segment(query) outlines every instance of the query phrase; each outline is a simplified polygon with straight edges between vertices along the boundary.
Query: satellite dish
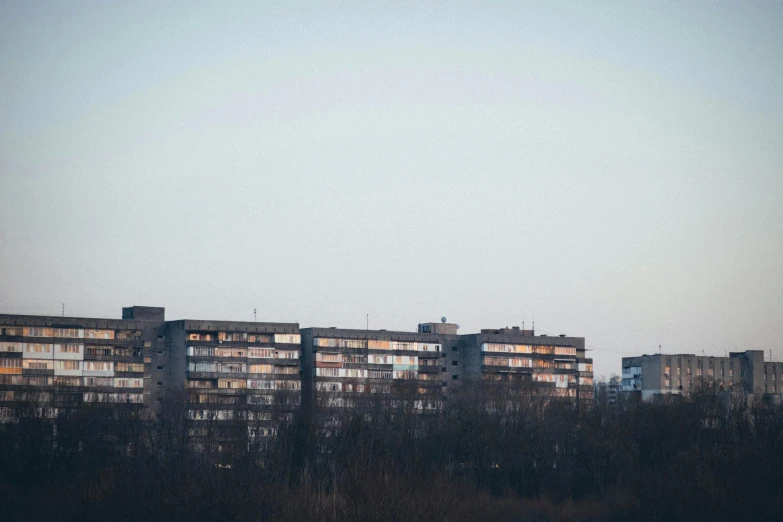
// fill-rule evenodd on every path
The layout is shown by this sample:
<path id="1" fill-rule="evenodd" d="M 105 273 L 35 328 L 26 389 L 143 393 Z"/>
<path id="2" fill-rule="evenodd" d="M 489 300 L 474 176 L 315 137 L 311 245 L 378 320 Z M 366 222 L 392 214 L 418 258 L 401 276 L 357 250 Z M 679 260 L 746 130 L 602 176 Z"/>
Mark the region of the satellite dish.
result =
<path id="1" fill-rule="evenodd" d="M 444 323 L 446 323 L 447 319 L 445 316 L 441 318 L 441 322 Z"/>

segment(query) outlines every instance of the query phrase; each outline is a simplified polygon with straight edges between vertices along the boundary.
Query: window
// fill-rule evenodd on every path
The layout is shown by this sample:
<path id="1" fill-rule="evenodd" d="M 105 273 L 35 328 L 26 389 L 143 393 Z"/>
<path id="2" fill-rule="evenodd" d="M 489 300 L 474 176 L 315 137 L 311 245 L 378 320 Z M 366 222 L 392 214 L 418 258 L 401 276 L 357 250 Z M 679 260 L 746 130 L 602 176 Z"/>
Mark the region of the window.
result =
<path id="1" fill-rule="evenodd" d="M 22 359 L 0 359 L 0 374 L 22 374 Z"/>
<path id="2" fill-rule="evenodd" d="M 114 380 L 110 377 L 84 377 L 84 385 L 87 386 L 112 387 L 114 387 Z"/>
<path id="3" fill-rule="evenodd" d="M 458 361 L 452 361 L 452 366 L 458 366 Z"/>
<path id="4" fill-rule="evenodd" d="M 51 353 L 52 349 L 52 345 L 48 344 L 32 343 L 27 343 L 27 353 Z"/>
<path id="5" fill-rule="evenodd" d="M 85 349 L 85 355 L 91 355 L 112 356 L 112 348 L 108 347 L 86 346 Z M 115 355 L 123 355 L 116 353 L 115 351 Z"/>
<path id="6" fill-rule="evenodd" d="M 230 341 L 237 342 L 245 340 L 246 334 L 242 333 L 232 332 L 218 332 L 218 340 L 223 341 Z"/>
<path id="7" fill-rule="evenodd" d="M 84 361 L 84 371 L 112 371 L 114 362 L 100 361 Z"/>
<path id="8" fill-rule="evenodd" d="M 80 370 L 82 361 L 74 360 L 59 360 L 55 362 L 55 370 Z"/>
<path id="9" fill-rule="evenodd" d="M 158 350 L 156 354 L 161 356 L 165 354 L 166 353 L 162 350 Z"/>
<path id="10" fill-rule="evenodd" d="M 457 352 L 459 351 L 459 347 L 457 346 L 453 346 L 452 348 L 452 352 Z"/>
<path id="11" fill-rule="evenodd" d="M 213 357 L 217 356 L 217 348 L 213 347 L 195 346 L 189 346 L 188 349 L 188 355 L 198 357 Z"/>
<path id="12" fill-rule="evenodd" d="M 392 364 L 392 356 L 388 355 L 369 355 L 369 364 Z"/>
<path id="13" fill-rule="evenodd" d="M 119 330 L 115 332 L 115 339 L 129 340 L 130 339 L 141 339 L 141 331 L 135 330 Z"/>
<path id="14" fill-rule="evenodd" d="M 164 370 L 164 366 L 158 365 L 156 368 L 157 370 L 162 371 Z"/>
<path id="15" fill-rule="evenodd" d="M 454 380 L 458 380 L 458 375 L 454 374 L 456 375 L 452 375 L 452 379 Z"/>
<path id="16" fill-rule="evenodd" d="M 218 371 L 222 373 L 244 373 L 248 370 L 245 363 L 235 363 L 220 363 L 218 366 Z"/>
<path id="17" fill-rule="evenodd" d="M 23 368 L 26 369 L 49 370 L 53 370 L 53 362 L 54 361 L 50 360 L 23 359 Z M 0 373 L 3 373 L 1 369 Z"/>
<path id="18" fill-rule="evenodd" d="M 243 389 L 247 387 L 247 380 L 229 379 L 218 379 L 218 389 L 232 389 L 236 388 L 239 389 Z"/>
<path id="19" fill-rule="evenodd" d="M 164 385 L 165 384 L 161 381 L 159 381 L 155 384 L 160 387 Z"/>
<path id="20" fill-rule="evenodd" d="M 67 328 L 53 328 L 53 337 L 67 337 L 74 338 L 79 337 L 77 329 Z"/>
<path id="21" fill-rule="evenodd" d="M 295 344 L 300 344 L 301 340 L 300 334 L 274 334 L 274 343 Z"/>
<path id="22" fill-rule="evenodd" d="M 215 388 L 214 381 L 206 380 L 186 380 L 187 388 L 205 388 L 210 389 Z"/>
<path id="23" fill-rule="evenodd" d="M 83 378 L 78 377 L 54 376 L 54 386 L 82 386 L 82 379 Z"/>
<path id="24" fill-rule="evenodd" d="M 20 353 L 24 351 L 24 347 L 22 343 L 6 342 L 2 342 L 0 345 L 0 352 L 18 352 Z"/>
<path id="25" fill-rule="evenodd" d="M 144 371 L 143 364 L 138 363 L 117 362 L 115 366 L 115 370 L 119 372 L 128 372 L 141 373 Z"/>
<path id="26" fill-rule="evenodd" d="M 113 330 L 106 330 L 90 329 L 85 331 L 85 337 L 93 339 L 114 339 L 115 331 Z"/>
<path id="27" fill-rule="evenodd" d="M 248 357 L 253 358 L 274 358 L 274 349 L 268 348 L 248 348 Z"/>
<path id="28" fill-rule="evenodd" d="M 25 327 L 24 330 L 24 335 L 34 337 L 51 337 L 53 332 L 51 328 L 35 327 Z"/>
<path id="29" fill-rule="evenodd" d="M 514 345 L 510 344 L 488 343 L 483 343 L 482 346 L 482 351 L 496 352 L 515 353 L 532 353 L 532 345 Z"/>
<path id="30" fill-rule="evenodd" d="M 217 363 L 211 362 L 188 362 L 188 371 L 193 372 L 217 373 Z M 118 365 L 122 363 L 117 363 Z"/>
<path id="31" fill-rule="evenodd" d="M 394 341 L 390 344 L 392 344 L 392 350 L 407 351 L 418 351 L 417 349 L 418 347 L 416 342 L 404 342 Z"/>
<path id="32" fill-rule="evenodd" d="M 391 379 L 393 374 L 391 370 L 368 370 L 368 378 L 379 379 Z"/>
<path id="33" fill-rule="evenodd" d="M 368 340 L 368 348 L 370 349 L 387 350 L 391 349 L 390 345 L 390 341 L 386 340 Z"/>

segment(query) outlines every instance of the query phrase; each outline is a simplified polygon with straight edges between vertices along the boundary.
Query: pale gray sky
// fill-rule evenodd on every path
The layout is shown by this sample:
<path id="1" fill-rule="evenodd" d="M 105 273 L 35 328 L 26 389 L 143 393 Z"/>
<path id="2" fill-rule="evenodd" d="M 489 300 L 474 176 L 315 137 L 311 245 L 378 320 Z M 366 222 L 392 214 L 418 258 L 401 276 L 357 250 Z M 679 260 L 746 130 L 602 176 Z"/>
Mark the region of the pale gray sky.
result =
<path id="1" fill-rule="evenodd" d="M 535 321 L 539 333 L 584 335 L 596 362 L 596 375 L 619 372 L 621 354 L 692 352 L 720 355 L 731 350 L 762 349 L 783 360 L 783 6 L 781 2 L 484 3 L 443 4 L 263 2 L 0 2 L 0 313 L 58 314 L 63 301 L 68 315 L 119 316 L 122 305 L 166 306 L 168 318 L 252 319 L 300 322 L 304 326 L 364 327 L 366 312 L 374 328 L 414 329 L 417 322 L 446 316 L 468 332 Z"/>

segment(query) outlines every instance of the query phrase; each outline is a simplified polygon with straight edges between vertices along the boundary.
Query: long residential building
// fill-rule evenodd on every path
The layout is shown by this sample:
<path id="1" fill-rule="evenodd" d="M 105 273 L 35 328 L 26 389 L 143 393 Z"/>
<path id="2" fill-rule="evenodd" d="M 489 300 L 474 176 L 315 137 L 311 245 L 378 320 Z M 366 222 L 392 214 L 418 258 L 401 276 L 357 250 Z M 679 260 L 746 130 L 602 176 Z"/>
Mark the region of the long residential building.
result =
<path id="1" fill-rule="evenodd" d="M 447 386 L 447 356 L 443 349 L 445 336 L 432 333 L 394 332 L 382 330 L 360 330 L 329 328 L 304 328 L 302 332 L 304 398 L 307 404 L 314 404 L 319 398 L 323 398 L 322 405 L 338 407 L 351 407 L 363 399 L 399 400 L 404 398 L 417 397 L 417 403 L 422 408 L 435 408 L 439 398 Z"/>
<path id="2" fill-rule="evenodd" d="M 733 391 L 762 396 L 778 396 L 777 401 L 783 393 L 783 363 L 764 361 L 764 351 L 751 350 L 743 352 L 731 352 L 728 357 L 701 356 L 690 354 L 658 354 L 622 358 L 622 392 L 636 392 L 641 395 L 641 400 L 649 400 L 656 396 L 665 395 L 679 395 L 688 396 L 700 390 L 711 389 L 718 391 Z"/>
<path id="3" fill-rule="evenodd" d="M 13 315 L 0 315 L 0 415 L 25 404 L 35 405 L 41 415 L 56 416 L 60 407 L 94 403 L 159 412 L 167 397 L 182 397 L 191 420 L 256 420 L 265 434 L 273 430 L 277 420 L 289 418 L 302 405 L 318 404 L 319 398 L 336 407 L 349 408 L 363 398 L 378 398 L 393 402 L 412 398 L 420 411 L 436 411 L 450 389 L 465 382 L 481 382 L 530 389 L 547 396 L 568 398 L 587 405 L 592 400 L 592 361 L 585 357 L 584 337 L 535 336 L 533 331 L 510 328 L 460 335 L 456 323 L 421 323 L 415 332 L 326 328 L 300 328 L 297 323 L 184 320 L 166 321 L 164 308 L 135 306 L 122 309 L 122 319 Z"/>

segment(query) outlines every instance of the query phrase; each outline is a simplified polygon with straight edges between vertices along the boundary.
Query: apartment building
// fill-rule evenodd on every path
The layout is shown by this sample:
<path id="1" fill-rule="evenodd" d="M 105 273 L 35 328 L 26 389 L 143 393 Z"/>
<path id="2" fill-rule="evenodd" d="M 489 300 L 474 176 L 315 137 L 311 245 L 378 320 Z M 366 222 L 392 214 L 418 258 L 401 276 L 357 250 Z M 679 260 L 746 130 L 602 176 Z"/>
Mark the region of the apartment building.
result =
<path id="1" fill-rule="evenodd" d="M 741 391 L 747 394 L 777 396 L 783 395 L 783 362 L 764 362 L 764 351 L 747 351 L 743 352 L 731 352 L 728 357 L 700 356 L 689 354 L 657 354 L 622 358 L 622 391 L 627 392 L 638 392 L 643 400 L 649 400 L 656 396 L 673 394 L 688 396 L 700 389 L 714 389 L 720 391 Z"/>
<path id="2" fill-rule="evenodd" d="M 7 416 L 12 408 L 24 403 L 36 408 L 40 416 L 56 416 L 61 408 L 77 406 L 84 403 L 105 403 L 120 404 L 127 407 L 141 407 L 157 400 L 163 394 L 153 386 L 150 378 L 154 364 L 166 364 L 154 354 L 162 339 L 164 309 L 160 308 L 142 307 L 123 308 L 123 320 L 70 317 L 58 317 L 11 315 L 0 315 L 0 411 Z"/>
<path id="3" fill-rule="evenodd" d="M 255 429 L 252 435 L 270 435 L 279 421 L 291 419 L 293 412 L 299 407 L 301 398 L 300 356 L 301 352 L 299 326 L 294 323 L 242 322 L 195 320 L 170 321 L 167 325 L 168 340 L 167 347 L 176 357 L 172 359 L 164 383 L 187 393 L 188 417 L 195 421 L 218 421 L 231 420 L 254 421 Z"/>
<path id="4" fill-rule="evenodd" d="M 302 332 L 302 337 L 304 400 L 309 404 L 341 408 L 358 406 L 362 400 L 383 400 L 390 402 L 416 396 L 416 408 L 423 410 L 436 409 L 443 389 L 446 385 L 446 355 L 443 351 L 443 334 L 376 330 L 362 330 L 327 328 L 304 328 Z"/>
<path id="5" fill-rule="evenodd" d="M 511 386 L 513 382 L 547 396 L 569 398 L 586 405 L 592 398 L 592 361 L 585 357 L 584 338 L 535 336 L 533 331 L 507 328 L 459 336 L 457 325 L 445 321 L 419 324 L 416 332 L 327 328 L 299 328 L 298 323 L 246 322 L 186 319 L 166 322 L 164 308 L 135 306 L 122 309 L 122 319 L 0 315 L 0 412 L 9 415 L 21 405 L 36 405 L 40 415 L 56 416 L 61 407 L 93 403 L 123 405 L 161 415 L 166 398 L 182 399 L 190 421 L 254 421 L 254 435 L 270 435 L 281 420 L 290 419 L 304 401 L 311 406 L 319 403 L 336 408 L 351 408 L 363 401 L 385 400 L 387 404 L 410 404 L 419 412 L 438 412 L 449 389 L 469 381 Z"/>
<path id="6" fill-rule="evenodd" d="M 535 335 L 534 331 L 514 328 L 484 329 L 478 334 L 460 336 L 461 366 L 466 377 L 480 377 L 484 382 L 524 387 L 546 396 L 572 398 L 580 404 L 589 405 L 593 398 L 593 360 L 586 357 L 584 337 Z"/>
<path id="7" fill-rule="evenodd" d="M 347 330 L 331 328 L 307 328 L 302 330 L 303 374 L 306 400 L 313 401 L 320 397 L 325 398 L 328 405 L 344 407 L 353 405 L 357 398 L 375 394 L 389 394 L 394 398 L 413 392 L 436 399 L 425 403 L 436 409 L 438 401 L 448 389 L 462 382 L 481 381 L 507 387 L 511 386 L 544 396 L 569 398 L 588 406 L 593 398 L 593 375 L 592 360 L 585 357 L 584 338 L 535 336 L 534 332 L 516 327 L 496 330 L 483 330 L 478 334 L 458 335 L 458 325 L 443 323 L 421 323 L 416 332 L 389 332 L 382 330 Z"/>

